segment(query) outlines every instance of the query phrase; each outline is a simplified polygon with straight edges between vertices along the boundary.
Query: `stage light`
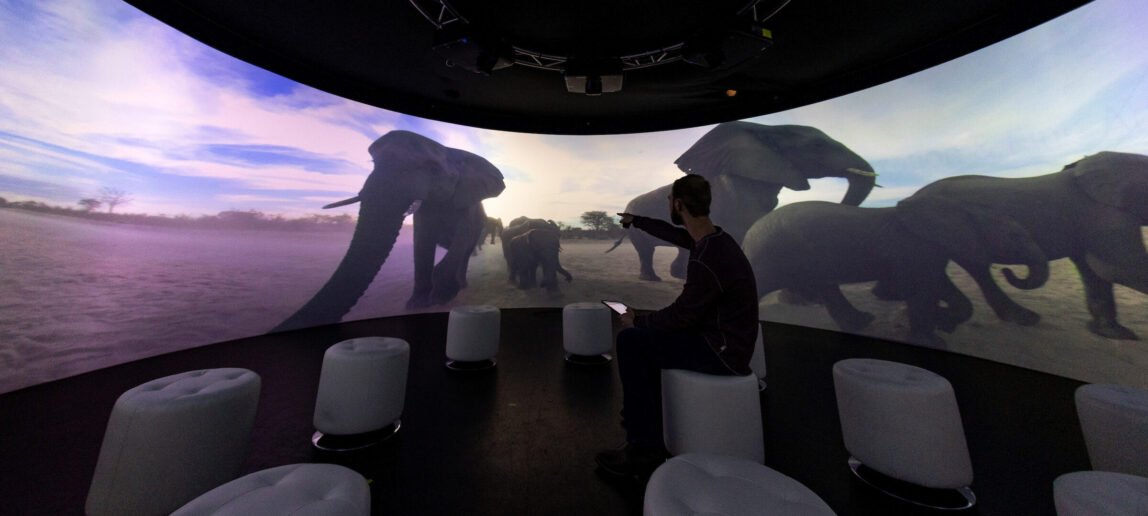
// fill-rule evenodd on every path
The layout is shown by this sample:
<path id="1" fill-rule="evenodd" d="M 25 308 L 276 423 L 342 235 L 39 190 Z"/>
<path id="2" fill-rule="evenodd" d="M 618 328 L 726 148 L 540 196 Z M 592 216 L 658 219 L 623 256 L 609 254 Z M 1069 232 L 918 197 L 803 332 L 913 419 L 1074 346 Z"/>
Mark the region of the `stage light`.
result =
<path id="1" fill-rule="evenodd" d="M 571 93 L 580 93 L 592 96 L 621 91 L 623 85 L 622 64 L 619 59 L 571 59 L 567 61 L 564 74 L 567 91 Z"/>

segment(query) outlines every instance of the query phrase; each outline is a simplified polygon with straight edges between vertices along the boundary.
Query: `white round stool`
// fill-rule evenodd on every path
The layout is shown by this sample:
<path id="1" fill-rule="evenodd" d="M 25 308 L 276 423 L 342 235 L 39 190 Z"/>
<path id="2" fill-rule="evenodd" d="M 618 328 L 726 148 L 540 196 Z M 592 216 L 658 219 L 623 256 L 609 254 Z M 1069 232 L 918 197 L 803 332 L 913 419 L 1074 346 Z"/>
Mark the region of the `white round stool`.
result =
<path id="1" fill-rule="evenodd" d="M 1119 473 L 1100 471 L 1083 471 L 1064 474 L 1054 480 L 1054 502 L 1058 516 L 1132 515 L 1148 514 L 1148 478 Z"/>
<path id="2" fill-rule="evenodd" d="M 277 516 L 281 515 L 334 516 L 366 516 L 370 514 L 370 493 L 367 481 L 358 473 L 348 468 L 333 464 L 292 464 L 258 471 L 219 486 L 193 500 L 177 510 L 171 516 Z"/>
<path id="3" fill-rule="evenodd" d="M 566 361 L 575 364 L 597 364 L 609 362 L 612 358 L 609 352 L 613 344 L 612 331 L 611 310 L 599 302 L 579 302 L 566 305 L 563 309 L 563 343 Z"/>
<path id="4" fill-rule="evenodd" d="M 446 367 L 453 370 L 465 371 L 489 369 L 496 366 L 500 337 L 500 311 L 497 307 L 489 305 L 465 305 L 452 308 L 449 314 L 445 353 L 447 358 Z"/>
<path id="5" fill-rule="evenodd" d="M 245 458 L 260 395 L 261 381 L 258 375 L 246 369 L 225 368 L 186 372 L 153 380 L 126 391 L 116 401 L 109 419 L 85 507 L 87 515 L 165 515 L 197 496 L 238 476 Z"/>
<path id="6" fill-rule="evenodd" d="M 759 391 L 764 391 L 766 387 L 765 377 L 767 372 L 764 351 L 763 333 L 759 322 L 758 325 L 758 332 L 750 362 L 750 366 L 755 375 L 758 379 L 758 383 Z"/>
<path id="7" fill-rule="evenodd" d="M 673 455 L 688 453 L 711 453 L 742 457 L 760 463 L 764 461 L 763 427 L 757 379 L 754 375 L 736 376 L 713 375 L 678 369 L 666 369 L 661 371 L 663 432 L 666 449 Z"/>
<path id="8" fill-rule="evenodd" d="M 1087 384 L 1078 388 L 1075 393 L 1076 406 L 1090 461 L 1094 470 L 1109 471 L 1148 477 L 1148 390 L 1111 384 Z"/>
<path id="9" fill-rule="evenodd" d="M 345 340 L 329 347 L 324 356 L 313 420 L 316 431 L 311 440 L 317 448 L 330 451 L 343 451 L 367 447 L 387 438 L 399 430 L 401 423 L 400 417 L 404 406 L 410 351 L 409 345 L 404 339 L 374 336 Z"/>
<path id="10" fill-rule="evenodd" d="M 835 513 L 821 498 L 799 482 L 761 464 L 743 458 L 712 454 L 690 453 L 672 458 L 655 470 L 646 486 L 643 504 L 643 516 L 685 516 L 699 514 L 733 516 L 783 515 L 790 516 L 831 516 Z"/>
<path id="11" fill-rule="evenodd" d="M 851 455 L 849 465 L 858 478 L 892 496 L 909 502 L 934 508 L 957 509 L 972 507 L 976 498 L 968 487 L 973 479 L 973 472 L 957 404 L 951 384 L 941 376 L 921 368 L 901 363 L 870 359 L 846 359 L 833 365 L 834 386 L 845 446 Z M 882 479 L 880 474 L 924 488 L 898 489 L 897 483 Z"/>

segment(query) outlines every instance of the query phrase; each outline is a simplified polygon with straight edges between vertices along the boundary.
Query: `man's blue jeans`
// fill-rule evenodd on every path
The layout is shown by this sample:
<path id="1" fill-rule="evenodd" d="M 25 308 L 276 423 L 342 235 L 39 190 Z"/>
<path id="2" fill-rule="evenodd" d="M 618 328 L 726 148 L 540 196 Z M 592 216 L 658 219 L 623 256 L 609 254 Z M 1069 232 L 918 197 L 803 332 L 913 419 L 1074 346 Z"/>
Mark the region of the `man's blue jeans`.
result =
<path id="1" fill-rule="evenodd" d="M 623 391 L 623 408 L 628 443 L 642 445 L 659 445 L 663 444 L 661 401 L 661 369 L 684 369 L 715 375 L 734 375 L 700 335 L 686 332 L 673 332 L 642 328 L 626 328 L 619 333 L 616 342 L 617 360 Z"/>

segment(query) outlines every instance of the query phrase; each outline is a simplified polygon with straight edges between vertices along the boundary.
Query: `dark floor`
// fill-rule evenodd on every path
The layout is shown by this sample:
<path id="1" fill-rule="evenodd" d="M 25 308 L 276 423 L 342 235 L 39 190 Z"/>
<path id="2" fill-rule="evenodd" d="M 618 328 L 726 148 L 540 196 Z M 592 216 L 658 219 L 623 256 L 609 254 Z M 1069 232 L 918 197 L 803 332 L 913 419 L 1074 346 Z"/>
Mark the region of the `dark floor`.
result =
<path id="1" fill-rule="evenodd" d="M 596 475 L 593 456 L 599 449 L 621 443 L 623 434 L 617 420 L 622 398 L 614 362 L 598 367 L 565 366 L 561 341 L 561 308 L 504 310 L 498 368 L 486 373 L 456 373 L 443 368 L 447 313 L 375 319 L 240 340 L 155 357 L 17 391 L 0 396 L 0 514 L 81 514 L 110 409 L 121 392 L 151 379 L 198 368 L 243 367 L 261 374 L 263 389 L 245 471 L 298 462 L 327 461 L 349 464 L 370 478 L 374 514 L 640 514 L 641 488 L 608 484 Z M 769 387 L 762 397 L 767 465 L 800 481 L 822 497 L 840 515 L 905 514 L 913 508 L 879 494 L 853 478 L 846 465 L 832 385 L 831 365 L 847 357 L 871 357 L 918 365 L 945 376 L 955 387 L 972 459 L 978 505 L 965 515 L 1054 515 L 1051 485 L 1057 474 L 1089 468 L 1073 402 L 1073 391 L 1081 382 L 959 355 L 797 326 L 764 323 Z M 338 340 L 371 334 L 406 338 L 412 349 L 407 395 L 400 434 L 371 453 L 347 458 L 315 454 L 310 446 L 311 420 L 323 351 Z"/>

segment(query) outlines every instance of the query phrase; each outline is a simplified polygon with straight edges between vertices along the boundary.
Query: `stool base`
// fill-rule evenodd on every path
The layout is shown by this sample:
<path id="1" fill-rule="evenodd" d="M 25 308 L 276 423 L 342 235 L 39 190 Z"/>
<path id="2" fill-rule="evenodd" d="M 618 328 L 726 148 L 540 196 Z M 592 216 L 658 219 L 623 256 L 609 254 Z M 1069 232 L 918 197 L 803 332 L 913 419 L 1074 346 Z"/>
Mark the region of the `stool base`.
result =
<path id="1" fill-rule="evenodd" d="M 976 497 L 968 486 L 954 489 L 927 488 L 887 476 L 865 465 L 851 455 L 847 462 L 854 475 L 865 483 L 894 498 L 917 505 L 940 510 L 962 510 L 972 508 L 976 502 Z"/>
<path id="2" fill-rule="evenodd" d="M 364 449 L 375 445 L 388 439 L 397 433 L 401 426 L 401 420 L 396 420 L 395 422 L 378 430 L 352 435 L 327 435 L 320 431 L 314 433 L 311 440 L 314 447 L 324 451 L 343 452 Z"/>
<path id="3" fill-rule="evenodd" d="M 610 354 L 606 353 L 595 355 L 584 355 L 567 352 L 565 354 L 565 362 L 576 365 L 596 365 L 610 362 L 613 358 Z"/>
<path id="4" fill-rule="evenodd" d="M 446 360 L 445 367 L 455 371 L 478 371 L 491 369 L 495 367 L 497 363 L 497 359 L 491 359 L 474 361 Z"/>

